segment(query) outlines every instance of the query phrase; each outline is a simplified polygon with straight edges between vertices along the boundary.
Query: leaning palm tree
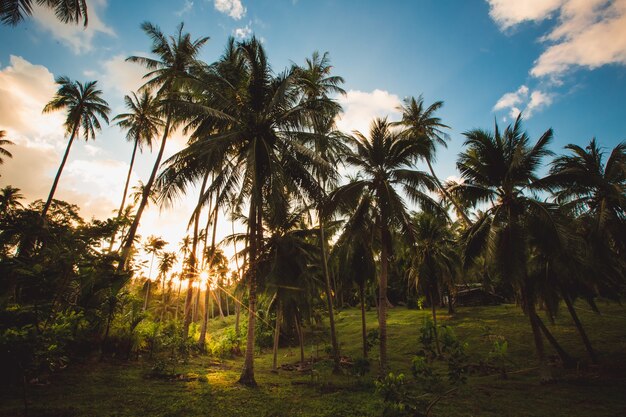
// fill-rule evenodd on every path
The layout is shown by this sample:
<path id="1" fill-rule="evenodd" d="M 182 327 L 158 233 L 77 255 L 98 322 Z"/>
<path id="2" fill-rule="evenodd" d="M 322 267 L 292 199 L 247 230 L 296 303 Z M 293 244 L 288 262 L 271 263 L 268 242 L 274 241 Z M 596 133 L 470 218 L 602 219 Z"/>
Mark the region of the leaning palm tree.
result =
<path id="1" fill-rule="evenodd" d="M 502 133 L 496 124 L 494 132 L 477 129 L 465 133 L 467 149 L 460 154 L 457 166 L 464 181 L 449 190 L 472 204 L 488 204 L 489 206 L 465 233 L 463 264 L 468 265 L 483 254 L 496 272 L 514 288 L 524 311 L 528 315 L 537 354 L 543 372 L 547 371 L 542 334 L 548 333 L 536 312 L 536 305 L 539 295 L 538 283 L 529 276 L 528 263 L 532 248 L 529 244 L 531 233 L 544 233 L 544 240 L 548 235 L 558 242 L 558 228 L 548 206 L 533 198 L 530 192 L 539 187 L 538 171 L 543 158 L 551 154 L 547 147 L 552 138 L 552 129 L 546 130 L 534 145 L 521 126 L 521 116 Z"/>
<path id="2" fill-rule="evenodd" d="M 69 141 L 58 171 L 53 182 L 48 198 L 42 210 L 42 216 L 44 219 L 53 199 L 62 172 L 68 157 L 70 149 L 75 138 L 82 131 L 84 140 L 95 139 L 95 131 L 101 129 L 99 118 L 109 123 L 108 115 L 110 111 L 107 102 L 101 98 L 102 91 L 97 88 L 97 81 L 91 81 L 84 84 L 77 81 L 71 81 L 67 76 L 60 76 L 55 80 L 59 87 L 55 96 L 43 109 L 44 113 L 60 110 L 67 110 L 67 115 L 64 125 L 66 132 L 69 136 Z"/>
<path id="3" fill-rule="evenodd" d="M 42 5 L 50 9 L 54 10 L 57 19 L 64 23 L 78 23 L 82 20 L 85 27 L 88 25 L 88 11 L 87 0 L 36 0 L 37 4 Z M 0 21 L 4 24 L 14 26 L 23 21 L 26 16 L 31 16 L 33 11 L 33 0 L 2 0 L 0 3 Z"/>
<path id="4" fill-rule="evenodd" d="M 433 191 L 436 185 L 432 177 L 427 173 L 413 169 L 414 165 L 421 156 L 421 144 L 415 138 L 401 136 L 395 133 L 386 119 L 377 119 L 371 124 L 369 139 L 359 132 L 350 140 L 353 150 L 345 160 L 357 169 L 360 177 L 334 191 L 332 198 L 336 204 L 349 204 L 353 206 L 367 195 L 371 196 L 375 211 L 375 222 L 381 247 L 379 285 L 379 312 L 380 370 L 382 375 L 387 371 L 387 330 L 386 325 L 387 303 L 387 284 L 392 245 L 392 231 L 396 228 L 400 228 L 405 236 L 412 238 L 410 219 L 404 200 L 400 193 L 404 193 L 411 201 L 430 211 L 440 211 L 441 207 L 426 192 Z"/>
<path id="5" fill-rule="evenodd" d="M 125 104 L 129 112 L 120 114 L 113 118 L 117 125 L 127 130 L 127 140 L 134 142 L 130 164 L 120 206 L 118 210 L 118 219 L 123 211 L 136 154 L 137 148 L 141 151 L 144 145 L 152 150 L 152 142 L 162 124 L 159 114 L 158 103 L 156 99 L 150 95 L 148 91 L 143 91 L 139 99 L 134 92 L 124 97 Z M 111 241 L 111 246 L 113 245 L 114 237 Z"/>
<path id="6" fill-rule="evenodd" d="M 148 202 L 170 132 L 176 125 L 177 120 L 174 116 L 174 108 L 171 103 L 172 99 L 176 98 L 181 88 L 181 84 L 192 66 L 196 64 L 196 59 L 203 45 L 208 41 L 208 37 L 200 38 L 194 41 L 188 33 L 183 33 L 184 24 L 180 23 L 177 36 L 167 38 L 158 27 L 148 22 L 142 23 L 142 28 L 152 40 L 152 47 L 151 51 L 157 58 L 130 56 L 127 61 L 138 63 L 148 68 L 148 73 L 143 77 L 149 79 L 142 88 L 148 90 L 156 89 L 160 108 L 165 120 L 160 148 L 148 181 L 146 185 L 133 222 L 123 246 L 119 266 L 119 270 L 124 269 L 129 253 L 133 238 L 137 231 L 142 214 Z"/>
<path id="7" fill-rule="evenodd" d="M 15 144 L 11 141 L 7 139 L 5 139 L 6 135 L 6 131 L 2 130 L 0 130 L 0 165 L 4 163 L 2 156 L 10 158 L 12 158 L 13 155 L 8 151 L 3 147 L 7 145 L 11 145 Z"/>
<path id="8" fill-rule="evenodd" d="M 440 118 L 435 116 L 435 112 L 443 106 L 443 101 L 437 101 L 426 108 L 421 94 L 416 100 L 413 96 L 404 100 L 404 104 L 398 108 L 402 113 L 402 120 L 393 124 L 403 128 L 401 135 L 411 137 L 422 144 L 421 159 L 425 161 L 433 178 L 434 178 L 438 188 L 442 194 L 449 202 L 453 204 L 457 212 L 467 227 L 471 223 L 463 208 L 447 191 L 439 180 L 434 171 L 432 163 L 435 162 L 437 146 L 447 147 L 448 134 L 443 131 L 450 127 L 442 123 Z"/>

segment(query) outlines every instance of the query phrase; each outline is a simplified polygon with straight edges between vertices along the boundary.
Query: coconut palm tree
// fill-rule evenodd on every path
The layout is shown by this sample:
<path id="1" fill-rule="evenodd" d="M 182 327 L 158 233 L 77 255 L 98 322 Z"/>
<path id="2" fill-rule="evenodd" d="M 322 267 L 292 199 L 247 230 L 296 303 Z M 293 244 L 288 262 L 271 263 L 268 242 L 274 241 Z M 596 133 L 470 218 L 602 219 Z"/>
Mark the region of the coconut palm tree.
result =
<path id="1" fill-rule="evenodd" d="M 161 252 L 163 248 L 168 244 L 162 238 L 155 236 L 149 236 L 144 246 L 144 250 L 149 254 L 151 254 L 151 259 L 148 278 L 146 286 L 146 292 L 143 309 L 144 311 L 148 308 L 148 303 L 150 290 L 152 267 L 153 267 L 154 257 Z"/>
<path id="2" fill-rule="evenodd" d="M 575 144 L 570 144 L 565 147 L 571 154 L 557 157 L 551 164 L 550 175 L 543 180 L 543 184 L 555 190 L 556 201 L 575 215 L 588 218 L 593 226 L 593 231 L 609 238 L 620 252 L 626 249 L 626 142 L 619 143 L 611 152 L 608 158 L 604 161 L 605 154 L 593 138 L 585 149 Z"/>
<path id="3" fill-rule="evenodd" d="M 332 94 L 346 94 L 340 86 L 344 81 L 342 77 L 331 75 L 332 69 L 327 51 L 322 55 L 315 51 L 311 58 L 307 58 L 303 67 L 293 67 L 297 77 L 297 84 L 303 95 L 304 100 L 309 101 L 311 109 L 307 115 L 307 123 L 312 133 L 303 137 L 305 143 L 309 144 L 318 156 L 331 163 L 331 166 L 336 167 L 341 155 L 345 154 L 344 137 L 334 129 L 334 119 L 341 110 L 341 106 L 328 96 Z M 322 269 L 326 286 L 325 291 L 328 309 L 332 351 L 334 360 L 334 371 L 339 373 L 340 359 L 339 346 L 336 333 L 332 298 L 333 294 L 328 267 L 327 244 L 325 220 L 322 209 L 326 196 L 318 202 L 317 216 L 319 221 L 319 240 L 321 251 L 321 257 Z M 318 181 L 325 195 L 329 181 L 333 183 L 334 176 L 316 174 Z"/>
<path id="4" fill-rule="evenodd" d="M 19 208 L 23 207 L 19 200 L 24 199 L 24 195 L 20 193 L 20 189 L 8 185 L 0 189 L 0 216 L 5 216 L 9 213 Z"/>
<path id="5" fill-rule="evenodd" d="M 534 144 L 522 129 L 520 116 L 502 133 L 496 124 L 494 132 L 477 129 L 464 133 L 467 149 L 459 155 L 457 166 L 464 181 L 450 190 L 475 205 L 481 203 L 490 205 L 465 233 L 463 264 L 468 265 L 480 255 L 484 255 L 489 263 L 493 265 L 495 272 L 510 283 L 515 289 L 524 311 L 528 315 L 533 335 L 537 356 L 545 373 L 545 355 L 542 334 L 547 332 L 536 312 L 536 305 L 538 298 L 538 283 L 529 277 L 528 264 L 531 249 L 529 245 L 530 234 L 538 230 L 557 241 L 558 230 L 549 206 L 528 195 L 532 190 L 540 187 L 538 172 L 542 159 L 551 154 L 547 147 L 552 138 L 552 130 L 548 128 Z"/>
<path id="6" fill-rule="evenodd" d="M 413 97 L 406 98 L 403 105 L 398 108 L 402 113 L 402 120 L 393 124 L 403 128 L 401 135 L 413 138 L 421 143 L 422 147 L 421 159 L 425 161 L 433 178 L 434 178 L 438 188 L 445 198 L 452 203 L 466 226 L 469 226 L 471 223 L 463 208 L 446 190 L 435 174 L 432 164 L 436 159 L 437 146 L 447 147 L 447 142 L 449 138 L 448 134 L 443 131 L 450 127 L 442 123 L 440 118 L 435 116 L 435 112 L 439 110 L 443 105 L 443 101 L 437 101 L 426 108 L 424 102 L 422 94 L 416 99 Z"/>
<path id="7" fill-rule="evenodd" d="M 120 217 L 123 211 L 136 154 L 137 148 L 141 151 L 144 145 L 152 150 L 152 140 L 158 133 L 159 129 L 163 123 L 159 116 L 159 110 L 157 100 L 144 90 L 141 94 L 139 99 L 134 92 L 124 97 L 125 104 L 129 112 L 117 115 L 112 120 L 120 127 L 127 130 L 127 140 L 133 142 L 133 149 L 129 168 L 121 202 L 118 212 L 118 217 Z M 114 241 L 114 236 L 111 241 L 111 248 Z"/>
<path id="8" fill-rule="evenodd" d="M 441 207 L 426 193 L 435 189 L 436 185 L 431 176 L 424 172 L 413 169 L 414 165 L 421 156 L 421 143 L 412 137 L 401 136 L 395 133 L 387 119 L 375 119 L 371 125 L 369 138 L 358 132 L 349 140 L 353 149 L 346 158 L 347 162 L 359 171 L 359 177 L 334 191 L 332 199 L 338 204 L 347 203 L 353 206 L 367 195 L 371 196 L 375 212 L 375 222 L 381 247 L 379 285 L 379 330 L 381 374 L 385 374 L 387 369 L 387 331 L 386 327 L 387 295 L 387 284 L 392 245 L 392 230 L 399 229 L 410 239 L 413 235 L 409 216 L 404 199 L 400 193 L 404 193 L 410 201 L 429 211 L 440 211 Z"/>
<path id="9" fill-rule="evenodd" d="M 168 308 L 168 295 L 169 291 L 170 290 L 166 291 L 166 282 L 165 284 L 166 277 L 169 272 L 173 267 L 177 260 L 177 256 L 175 252 L 162 252 L 159 258 L 158 271 L 161 278 L 162 284 L 162 289 L 161 312 L 160 321 L 163 323 L 164 315 Z M 170 279 L 170 287 L 171 285 L 171 277 Z"/>
<path id="10" fill-rule="evenodd" d="M 68 157 L 70 149 L 75 138 L 82 131 L 84 140 L 95 139 L 95 130 L 101 130 L 99 118 L 104 120 L 108 125 L 108 116 L 110 109 L 107 102 L 101 98 L 102 91 L 97 88 L 97 81 L 91 81 L 84 84 L 77 81 L 71 81 L 67 76 L 60 76 L 54 81 L 60 86 L 56 94 L 50 102 L 43 109 L 44 113 L 60 110 L 67 110 L 67 115 L 64 126 L 69 137 L 69 141 L 58 171 L 53 182 L 49 195 L 42 211 L 42 216 L 44 219 L 53 199 L 62 172 Z"/>
<path id="11" fill-rule="evenodd" d="M 72 23 L 77 24 L 82 20 L 85 27 L 88 25 L 88 9 L 86 0 L 36 0 L 37 4 L 42 5 L 50 9 L 54 9 L 57 19 L 64 23 Z M 33 9 L 33 0 L 2 0 L 0 3 L 0 20 L 3 24 L 15 26 L 23 20 L 27 16 L 32 15 Z"/>
<path id="12" fill-rule="evenodd" d="M 188 108 L 196 113 L 199 120 L 192 136 L 196 138 L 188 147 L 172 158 L 181 161 L 199 159 L 204 163 L 221 167 L 206 193 L 219 191 L 223 196 L 234 195 L 248 207 L 247 276 L 249 306 L 247 344 L 244 365 L 239 382 L 246 385 L 255 386 L 254 369 L 254 339 L 256 312 L 258 259 L 263 239 L 265 219 L 278 219 L 286 216 L 292 198 L 302 200 L 319 198 L 320 189 L 309 170 L 313 165 L 318 170 L 328 169 L 328 165 L 295 140 L 307 108 L 301 101 L 299 92 L 295 87 L 295 76 L 292 70 L 276 76 L 272 73 L 263 45 L 255 38 L 233 45 L 234 59 L 229 60 L 228 72 L 216 66 L 208 69 L 213 72 L 203 86 L 197 84 L 196 89 L 207 91 L 198 102 Z M 197 181 L 205 172 L 190 173 L 189 181 Z"/>
<path id="13" fill-rule="evenodd" d="M 412 224 L 415 232 L 416 250 L 409 273 L 409 277 L 420 291 L 427 296 L 431 307 L 434 329 L 435 342 L 437 354 L 441 355 L 437 331 L 437 323 L 436 308 L 442 286 L 453 281 L 459 261 L 454 245 L 454 240 L 446 218 L 442 216 L 436 216 L 430 213 L 422 212 L 414 215 Z"/>
<path id="14" fill-rule="evenodd" d="M 2 156 L 10 158 L 12 158 L 13 155 L 8 151 L 3 147 L 7 145 L 11 145 L 15 144 L 11 141 L 7 139 L 5 139 L 6 135 L 6 131 L 2 130 L 0 130 L 0 165 L 4 163 Z"/>
<path id="15" fill-rule="evenodd" d="M 149 71 L 144 77 L 147 81 L 142 88 L 148 90 L 156 89 L 161 113 L 165 118 L 161 143 L 151 174 L 147 182 L 132 225 L 122 249 L 121 258 L 119 269 L 124 269 L 129 253 L 133 238 L 137 231 L 142 214 L 147 204 L 163 155 L 166 142 L 171 130 L 176 126 L 177 122 L 171 102 L 180 92 L 183 81 L 192 66 L 196 65 L 196 59 L 203 45 L 208 41 L 208 36 L 193 41 L 188 33 L 183 33 L 184 24 L 180 23 L 176 37 L 166 37 L 158 27 L 148 22 L 144 22 L 141 27 L 152 40 L 152 47 L 151 51 L 157 58 L 130 56 L 127 61 L 138 63 L 146 67 Z"/>

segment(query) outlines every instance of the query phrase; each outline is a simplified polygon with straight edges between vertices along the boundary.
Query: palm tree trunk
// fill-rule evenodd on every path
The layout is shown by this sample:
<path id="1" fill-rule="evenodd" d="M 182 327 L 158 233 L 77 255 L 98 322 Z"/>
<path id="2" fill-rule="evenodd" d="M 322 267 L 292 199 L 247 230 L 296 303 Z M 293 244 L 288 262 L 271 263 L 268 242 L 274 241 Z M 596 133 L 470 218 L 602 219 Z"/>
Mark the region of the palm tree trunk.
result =
<path id="1" fill-rule="evenodd" d="M 329 313 L 329 322 L 330 326 L 332 351 L 334 363 L 333 372 L 336 373 L 340 372 L 340 355 L 336 332 L 332 296 L 332 290 L 330 280 L 330 276 L 328 268 L 325 231 L 325 227 L 321 211 L 318 212 L 320 229 L 319 232 L 323 271 L 325 283 L 326 300 Z"/>
<path id="2" fill-rule="evenodd" d="M 76 123 L 73 128 L 71 135 L 59 168 L 53 182 L 49 195 L 41 213 L 41 217 L 45 219 L 45 217 L 50 206 L 56 190 L 60 177 L 66 163 L 71 147 L 76 135 L 78 128 L 78 124 Z"/>
<path id="3" fill-rule="evenodd" d="M 240 317 L 241 307 L 239 303 L 237 303 L 239 302 L 235 303 L 235 334 L 238 339 L 240 335 Z"/>
<path id="4" fill-rule="evenodd" d="M 426 159 L 426 161 L 432 176 L 434 178 L 437 185 L 444 195 L 446 199 L 448 199 L 455 207 L 458 213 L 460 214 L 463 221 L 468 227 L 472 225 L 472 223 L 460 205 L 445 189 L 436 175 L 432 166 L 430 160 Z"/>
<path id="5" fill-rule="evenodd" d="M 437 356 L 441 356 L 441 350 L 438 336 L 437 319 L 436 310 L 435 297 L 432 290 L 431 292 L 430 290 L 430 299 L 433 322 L 433 325 L 435 341 L 436 353 L 437 351 Z"/>
<path id="6" fill-rule="evenodd" d="M 383 224 L 381 227 L 381 238 L 382 242 L 381 247 L 381 266 L 378 303 L 379 338 L 380 350 L 380 375 L 386 375 L 387 371 L 387 328 L 386 324 L 387 314 L 387 295 L 388 275 L 389 259 L 390 233 L 388 229 L 384 224 L 386 220 L 382 219 Z"/>
<path id="7" fill-rule="evenodd" d="M 209 316 L 210 290 L 208 282 L 205 291 L 205 295 L 204 302 L 205 308 L 202 323 L 199 341 L 198 345 L 201 350 L 205 350 L 206 338 L 207 328 Z"/>
<path id="8" fill-rule="evenodd" d="M 294 313 L 294 319 L 297 335 L 298 335 L 300 351 L 300 364 L 304 364 L 305 360 L 304 347 L 304 341 L 303 332 L 300 324 L 300 320 L 298 314 L 296 313 L 298 312 Z"/>
<path id="9" fill-rule="evenodd" d="M 276 310 L 276 320 L 274 333 L 273 356 L 273 362 L 272 369 L 275 370 L 277 369 L 277 357 L 279 345 L 281 318 L 282 313 L 281 308 L 281 303 L 278 299 Z"/>
<path id="10" fill-rule="evenodd" d="M 171 123 L 171 116 L 168 114 L 158 155 L 147 183 L 144 188 L 141 200 L 134 219 L 129 231 L 122 249 L 121 256 L 117 269 L 118 273 L 126 270 L 126 266 L 138 227 L 144 210 L 147 205 L 148 201 L 163 155 Z"/>
<path id="11" fill-rule="evenodd" d="M 256 289 L 258 247 L 261 242 L 259 239 L 259 229 L 263 227 L 260 223 L 261 217 L 261 206 L 257 207 L 253 197 L 250 204 L 249 225 L 250 234 L 249 241 L 250 248 L 249 252 L 248 283 L 249 292 L 248 323 L 246 349 L 244 364 L 241 375 L 238 382 L 244 385 L 253 387 L 257 386 L 254 375 L 254 351 L 255 329 L 257 287 Z"/>
<path id="12" fill-rule="evenodd" d="M 571 356 L 562 348 L 556 339 L 551 333 L 540 318 L 536 314 L 536 320 L 539 327 L 546 338 L 550 343 L 556 351 L 560 358 L 563 364 L 567 368 L 572 366 L 576 363 Z"/>
<path id="13" fill-rule="evenodd" d="M 597 356 L 593 348 L 585 330 L 573 306 L 572 300 L 562 284 L 559 284 L 561 288 L 561 293 L 570 314 L 578 331 L 589 356 L 593 364 L 598 364 Z"/>
<path id="14" fill-rule="evenodd" d="M 365 291 L 364 287 L 364 283 L 359 286 L 359 293 L 361 312 L 362 331 L 363 353 L 363 358 L 367 358 L 368 356 L 367 335 L 366 322 L 365 301 L 365 297 L 364 293 Z"/>
<path id="15" fill-rule="evenodd" d="M 135 139 L 130 164 L 124 189 L 123 194 L 122 200 L 119 208 L 117 218 L 120 218 L 123 210 L 130 180 L 134 164 L 136 153 L 138 147 L 139 141 L 138 134 Z M 111 252 L 115 241 L 115 237 L 117 232 L 117 226 L 111 238 L 111 240 L 109 248 L 109 252 Z"/>
<path id="16" fill-rule="evenodd" d="M 143 307 L 143 311 L 145 312 L 148 306 L 148 302 L 150 290 L 151 282 L 151 272 L 152 270 L 155 253 L 154 251 L 152 254 L 148 280 L 147 285 L 146 293 Z"/>
<path id="17" fill-rule="evenodd" d="M 175 302 L 176 302 L 175 319 L 176 323 L 178 320 L 179 304 L 180 304 L 179 300 L 180 298 L 180 294 L 182 286 L 182 279 L 179 279 L 179 285 Z M 179 278 L 181 278 L 180 275 Z"/>
<path id="18" fill-rule="evenodd" d="M 194 227 L 189 265 L 190 270 L 189 273 L 189 285 L 185 302 L 183 329 L 183 336 L 185 339 L 188 337 L 189 327 L 192 321 L 195 321 L 197 315 L 197 311 L 193 310 L 193 318 L 192 315 L 191 305 L 193 298 L 193 290 L 192 283 L 198 273 L 197 268 L 197 249 L 198 239 L 199 219 L 201 211 L 199 207 L 201 203 L 208 177 L 208 173 L 204 176 L 199 195 L 195 214 L 194 215 Z"/>

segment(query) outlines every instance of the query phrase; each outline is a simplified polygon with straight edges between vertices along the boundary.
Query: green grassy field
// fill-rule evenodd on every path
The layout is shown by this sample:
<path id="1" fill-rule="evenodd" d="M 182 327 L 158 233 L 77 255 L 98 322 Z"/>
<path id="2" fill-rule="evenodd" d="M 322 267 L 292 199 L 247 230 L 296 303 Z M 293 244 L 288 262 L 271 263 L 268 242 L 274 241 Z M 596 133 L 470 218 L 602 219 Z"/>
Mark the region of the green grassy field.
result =
<path id="1" fill-rule="evenodd" d="M 256 361 L 257 389 L 244 388 L 236 384 L 242 362 L 241 358 L 220 360 L 206 356 L 196 356 L 176 366 L 176 373 L 183 374 L 180 380 L 147 378 L 153 363 L 146 359 L 127 362 L 96 362 L 76 363 L 53 376 L 50 384 L 29 386 L 29 416 L 276 416 L 382 416 L 383 402 L 373 386 L 379 369 L 373 364 L 369 374 L 361 378 L 347 374 L 332 375 L 328 360 L 316 363 L 314 373 L 283 370 L 271 372 L 271 350 L 260 354 Z M 600 366 L 589 367 L 575 329 L 565 312 L 550 328 L 568 352 L 581 360 L 579 368 L 570 370 L 554 368 L 555 382 L 542 386 L 536 365 L 529 325 L 517 307 L 510 305 L 491 307 L 461 308 L 453 318 L 440 311 L 441 323 L 452 327 L 460 340 L 466 343 L 471 362 L 476 362 L 485 357 L 491 348 L 494 335 L 508 340 L 509 379 L 501 379 L 498 374 L 479 376 L 470 374 L 467 383 L 433 405 L 430 416 L 626 416 L 626 307 L 613 304 L 601 305 L 601 316 L 591 312 L 582 304 L 578 304 L 579 313 L 600 356 Z M 406 374 L 407 381 L 411 381 L 410 363 L 419 348 L 418 333 L 427 312 L 396 307 L 389 312 L 389 351 L 390 367 L 393 372 Z M 343 355 L 358 359 L 361 351 L 359 310 L 351 309 L 338 313 L 338 331 Z M 22 387 L 10 387 L 0 392 L 0 416 L 23 416 Z M 280 349 L 279 364 L 294 363 L 298 360 L 299 348 Z M 211 331 L 215 338 L 232 320 L 213 320 Z M 323 355 L 325 345 L 307 345 L 307 355 Z M 375 311 L 369 311 L 368 326 L 376 327 Z M 412 383 L 409 387 L 416 396 L 422 394 Z M 374 348 L 372 358 L 378 354 Z"/>

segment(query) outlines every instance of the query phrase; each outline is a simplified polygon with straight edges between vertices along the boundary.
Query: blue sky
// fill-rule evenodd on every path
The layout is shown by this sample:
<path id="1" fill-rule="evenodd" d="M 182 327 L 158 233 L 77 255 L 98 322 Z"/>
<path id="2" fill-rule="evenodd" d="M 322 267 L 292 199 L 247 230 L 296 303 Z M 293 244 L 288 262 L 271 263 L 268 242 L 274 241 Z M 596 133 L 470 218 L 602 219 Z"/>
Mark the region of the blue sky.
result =
<path id="1" fill-rule="evenodd" d="M 293 62 L 300 63 L 314 51 L 329 52 L 336 74 L 345 77 L 348 96 L 339 98 L 346 111 L 338 125 L 344 130 L 365 129 L 374 115 L 398 116 L 394 109 L 403 97 L 423 94 L 427 104 L 440 99 L 446 102 L 439 115 L 452 129 L 449 150 L 441 150 L 436 168 L 442 178 L 456 175 L 455 162 L 466 130 L 509 124 L 518 111 L 524 111 L 526 129 L 534 139 L 551 126 L 556 131 L 552 149 L 558 151 L 567 143 L 586 144 L 594 135 L 607 149 L 626 139 L 626 0 L 416 0 L 412 1 L 284 0 L 194 0 L 150 1 L 88 0 L 91 21 L 87 29 L 60 24 L 46 11 L 37 7 L 33 16 L 16 27 L 0 26 L 0 127 L 6 130 L 17 145 L 12 150 L 16 158 L 3 164 L 0 185 L 11 184 L 22 189 L 29 199 L 45 198 L 66 142 L 59 127 L 61 115 L 40 115 L 40 109 L 54 92 L 53 76 L 64 75 L 81 81 L 98 80 L 115 114 L 123 110 L 121 97 L 140 85 L 141 68 L 123 61 L 131 54 L 145 54 L 151 44 L 139 26 L 144 20 L 159 25 L 165 34 L 173 33 L 181 20 L 193 37 L 211 37 L 200 57 L 210 63 L 219 57 L 229 36 L 248 36 L 253 33 L 263 40 L 271 62 L 277 73 Z M 95 142 L 79 143 L 72 149 L 68 170 L 61 179 L 59 196 L 82 206 L 85 217 L 110 215 L 120 197 L 131 148 L 116 127 L 105 128 Z M 165 234 L 173 237 L 182 220 L 160 220 L 155 208 L 145 223 L 168 225 Z M 147 153 L 139 158 L 133 179 L 147 179 L 153 156 Z M 184 146 L 184 137 L 179 133 L 168 148 L 170 154 Z M 178 213 L 187 211 L 191 202 L 182 202 Z M 143 234 L 161 233 L 149 225 Z"/>

